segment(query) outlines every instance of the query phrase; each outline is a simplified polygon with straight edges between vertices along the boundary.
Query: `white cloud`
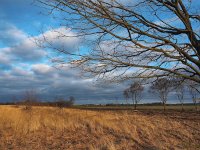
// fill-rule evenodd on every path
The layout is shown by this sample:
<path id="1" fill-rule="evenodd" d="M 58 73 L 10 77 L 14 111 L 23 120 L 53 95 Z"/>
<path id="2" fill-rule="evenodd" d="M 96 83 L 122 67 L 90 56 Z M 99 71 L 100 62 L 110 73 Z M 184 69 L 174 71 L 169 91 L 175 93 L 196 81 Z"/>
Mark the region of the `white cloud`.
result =
<path id="1" fill-rule="evenodd" d="M 32 67 L 32 69 L 34 72 L 43 74 L 48 73 L 54 70 L 53 69 L 53 68 L 46 64 L 34 64 Z"/>
<path id="2" fill-rule="evenodd" d="M 14 64 L 22 62 L 39 62 L 44 59 L 48 55 L 52 55 L 47 50 L 37 45 L 36 41 L 38 41 L 47 46 L 47 42 L 52 43 L 51 48 L 56 48 L 63 49 L 69 52 L 76 51 L 78 47 L 80 41 L 79 38 L 75 37 L 77 35 L 74 33 L 69 29 L 67 29 L 63 27 L 49 30 L 37 36 L 32 37 L 28 37 L 27 34 L 13 25 L 8 23 L 4 23 L 7 25 L 2 26 L 1 24 L 0 27 L 0 35 L 1 41 L 4 46 L 4 47 L 0 49 L 0 54 L 3 58 L 0 59 L 0 63 L 7 63 Z"/>
<path id="3" fill-rule="evenodd" d="M 10 63 L 10 59 L 8 57 L 4 52 L 4 49 L 0 49 L 0 64 L 9 64 Z"/>
<path id="4" fill-rule="evenodd" d="M 53 47 L 60 48 L 64 47 L 67 51 L 72 52 L 76 51 L 81 41 L 79 38 L 75 37 L 77 35 L 69 29 L 63 27 L 47 31 L 39 35 L 34 37 L 28 38 L 24 32 L 20 30 L 13 26 L 12 30 L 7 28 L 8 30 L 5 32 L 8 36 L 7 41 L 3 44 L 8 46 L 0 49 L 0 68 L 3 68 L 3 70 L 0 74 L 0 84 L 2 85 L 0 88 L 0 98 L 8 99 L 14 95 L 19 97 L 22 96 L 23 92 L 29 89 L 36 89 L 39 93 L 42 99 L 51 100 L 56 96 L 61 96 L 65 97 L 74 96 L 79 100 L 91 100 L 90 103 L 95 103 L 97 99 L 100 104 L 102 99 L 115 99 L 115 97 L 122 97 L 122 92 L 126 86 L 122 84 L 116 85 L 111 85 L 105 84 L 101 86 L 94 85 L 94 78 L 90 78 L 86 79 L 80 77 L 80 70 L 76 69 L 71 69 L 69 64 L 65 64 L 61 70 L 55 68 L 50 66 L 50 64 L 46 63 L 48 61 L 43 61 L 48 52 L 43 49 L 35 44 L 34 39 L 37 39 L 44 43 L 44 37 L 49 40 Z M 116 45 L 111 42 L 105 42 L 100 45 L 102 49 L 104 49 L 106 53 L 116 53 L 112 50 Z M 6 69 L 7 65 L 13 65 L 7 71 Z M 13 31 L 11 32 L 8 35 L 8 31 Z M 119 47 L 115 50 L 119 51 Z M 103 64 L 97 64 L 100 65 L 103 67 Z M 17 31 L 14 33 L 13 33 L 15 29 Z"/>
<path id="5" fill-rule="evenodd" d="M 77 51 L 78 47 L 80 43 L 80 39 L 78 38 L 74 32 L 72 32 L 70 28 L 60 27 L 61 28 L 53 29 L 49 30 L 40 35 L 34 38 L 41 43 L 42 43 L 43 46 L 46 46 L 52 48 L 63 50 L 68 52 L 72 52 Z"/>
<path id="6" fill-rule="evenodd" d="M 48 53 L 44 50 L 38 47 L 34 41 L 32 39 L 28 38 L 18 45 L 15 46 L 10 49 L 10 55 L 13 55 L 17 57 L 22 61 L 30 61 L 30 62 L 34 61 L 38 61 L 44 58 L 47 54 Z"/>
<path id="7" fill-rule="evenodd" d="M 0 34 L 1 42 L 0 44 L 2 48 L 0 48 L 0 56 L 1 56 L 0 60 L 0 64 L 6 63 L 10 64 L 10 65 L 19 63 L 23 61 L 29 62 L 41 60 L 46 54 L 46 52 L 38 47 L 31 38 L 28 38 L 27 34 L 13 25 L 9 23 L 6 22 L 2 25 L 1 23 L 0 28 Z"/>
<path id="8" fill-rule="evenodd" d="M 1 41 L 0 42 L 5 45 L 9 46 L 10 45 L 15 45 L 16 43 L 20 43 L 22 41 L 27 38 L 27 34 L 21 30 L 19 29 L 15 26 L 2 20 L 1 22 L 0 20 L 0 37 Z"/>

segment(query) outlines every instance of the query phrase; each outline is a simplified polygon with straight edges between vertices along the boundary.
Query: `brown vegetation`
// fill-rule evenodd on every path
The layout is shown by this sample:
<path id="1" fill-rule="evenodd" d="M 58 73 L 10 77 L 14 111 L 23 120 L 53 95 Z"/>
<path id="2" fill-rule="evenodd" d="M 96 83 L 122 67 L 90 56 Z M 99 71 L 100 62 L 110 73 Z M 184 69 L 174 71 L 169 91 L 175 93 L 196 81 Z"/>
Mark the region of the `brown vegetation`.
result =
<path id="1" fill-rule="evenodd" d="M 26 106 L 15 107 L 11 106 L 0 106 L 0 149 L 45 149 L 71 149 L 106 150 L 106 149 L 110 150 L 121 149 L 125 150 L 144 149 L 152 150 L 163 149 L 200 149 L 200 117 L 198 112 L 186 112 L 182 113 L 176 112 L 171 113 L 169 112 L 164 114 L 156 112 L 152 113 L 147 111 L 142 112 L 142 111 L 125 110 L 117 111 L 96 111 L 72 109 L 60 109 L 53 107 L 38 107 L 34 106 L 30 111 L 22 108 Z"/>

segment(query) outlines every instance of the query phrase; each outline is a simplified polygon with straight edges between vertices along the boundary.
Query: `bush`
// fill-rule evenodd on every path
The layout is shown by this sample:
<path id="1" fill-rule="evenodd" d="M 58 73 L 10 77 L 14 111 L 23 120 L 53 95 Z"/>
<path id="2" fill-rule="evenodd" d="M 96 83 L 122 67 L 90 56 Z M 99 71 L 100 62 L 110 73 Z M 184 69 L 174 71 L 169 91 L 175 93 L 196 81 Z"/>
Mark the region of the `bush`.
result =
<path id="1" fill-rule="evenodd" d="M 65 100 L 62 98 L 57 99 L 55 102 L 56 106 L 60 108 L 68 107 L 73 106 L 75 99 L 75 98 L 71 96 L 70 95 L 69 100 Z"/>

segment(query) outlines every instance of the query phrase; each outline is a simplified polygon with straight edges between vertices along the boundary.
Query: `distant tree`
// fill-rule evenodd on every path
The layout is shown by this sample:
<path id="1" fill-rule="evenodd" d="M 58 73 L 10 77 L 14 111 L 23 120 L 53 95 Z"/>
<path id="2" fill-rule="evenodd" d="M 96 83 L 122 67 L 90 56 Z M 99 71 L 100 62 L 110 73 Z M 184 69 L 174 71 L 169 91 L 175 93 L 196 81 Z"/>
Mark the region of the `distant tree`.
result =
<path id="1" fill-rule="evenodd" d="M 141 100 L 142 96 L 142 92 L 144 89 L 144 88 L 140 82 L 138 81 L 137 81 L 132 84 L 131 85 L 129 89 L 129 92 L 132 99 L 134 105 L 134 109 L 138 108 L 137 107 L 137 105 Z"/>
<path id="2" fill-rule="evenodd" d="M 199 89 L 200 87 L 198 83 L 197 85 L 197 83 L 192 81 L 188 81 L 187 84 L 188 89 L 190 94 L 192 98 L 192 100 L 196 110 L 198 110 L 197 103 L 197 97 L 199 93 L 200 95 Z"/>
<path id="3" fill-rule="evenodd" d="M 17 105 L 18 100 L 16 96 L 13 96 L 12 98 L 12 102 L 11 103 L 15 105 Z"/>
<path id="4" fill-rule="evenodd" d="M 38 99 L 37 93 L 36 90 L 27 90 L 26 92 L 25 90 L 23 101 L 22 99 L 22 103 L 25 105 L 25 109 L 31 109 L 33 105 L 37 103 Z"/>
<path id="5" fill-rule="evenodd" d="M 70 102 L 74 103 L 75 99 L 73 96 L 70 96 L 69 99 Z"/>
<path id="6" fill-rule="evenodd" d="M 125 89 L 123 92 L 123 96 L 124 96 L 127 104 L 128 104 L 129 94 L 129 89 Z"/>
<path id="7" fill-rule="evenodd" d="M 56 106 L 57 107 L 61 109 L 65 107 L 65 99 L 62 97 L 60 97 L 56 96 L 55 98 L 55 102 L 54 102 Z"/>
<path id="8" fill-rule="evenodd" d="M 70 96 L 68 100 L 67 100 L 62 97 L 56 97 L 55 102 L 55 103 L 57 107 L 62 109 L 63 108 L 72 106 L 74 104 L 75 98 L 72 96 Z"/>
<path id="9" fill-rule="evenodd" d="M 158 79 L 154 82 L 152 84 L 150 88 L 150 92 L 152 92 L 156 93 L 159 97 L 163 105 L 164 112 L 166 110 L 166 106 L 167 98 L 169 93 L 172 89 L 173 85 L 170 79 L 166 78 L 161 78 L 159 79 Z"/>
<path id="10" fill-rule="evenodd" d="M 181 103 L 182 111 L 185 109 L 183 107 L 184 99 L 185 87 L 184 82 L 178 81 L 176 81 L 175 84 L 176 84 L 175 87 L 176 95 L 180 103 Z"/>
<path id="11" fill-rule="evenodd" d="M 75 101 L 75 98 L 72 96 L 70 96 L 69 99 L 70 104 L 73 105 Z"/>

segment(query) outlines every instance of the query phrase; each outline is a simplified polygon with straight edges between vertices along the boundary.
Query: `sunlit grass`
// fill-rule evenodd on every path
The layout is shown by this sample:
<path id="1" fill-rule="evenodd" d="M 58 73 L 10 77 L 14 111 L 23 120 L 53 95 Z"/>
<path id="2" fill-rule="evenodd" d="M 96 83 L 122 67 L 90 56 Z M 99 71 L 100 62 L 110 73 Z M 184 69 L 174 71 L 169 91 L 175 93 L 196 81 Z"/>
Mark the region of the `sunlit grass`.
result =
<path id="1" fill-rule="evenodd" d="M 72 132 L 78 135 L 76 141 L 86 138 L 92 140 L 87 143 L 81 147 L 86 147 L 91 150 L 102 149 L 106 148 L 111 150 L 118 149 L 129 149 L 133 147 L 139 148 L 144 147 L 148 148 L 169 149 L 175 147 L 179 148 L 179 147 L 183 148 L 187 146 L 187 141 L 189 145 L 196 145 L 200 142 L 198 137 L 200 134 L 199 132 L 194 133 L 193 129 L 185 125 L 183 120 L 176 120 L 163 115 L 145 115 L 139 112 L 121 111 L 123 112 L 118 113 L 114 111 L 95 111 L 71 109 L 63 109 L 47 107 L 34 107 L 30 110 L 26 110 L 22 107 L 6 106 L 0 106 L 0 130 L 2 134 L 6 136 L 9 131 L 15 138 L 22 137 L 20 138 L 26 137 L 25 141 L 30 139 L 25 136 L 30 135 L 32 136 L 37 135 L 38 137 L 43 136 L 47 139 L 43 143 L 48 142 L 47 134 L 53 133 L 52 139 L 53 138 L 60 134 L 66 137 L 71 136 Z M 6 144 L 1 143 L 0 145 L 6 146 Z M 196 120 L 198 125 L 199 120 Z M 200 126 L 194 127 L 199 128 Z"/>

